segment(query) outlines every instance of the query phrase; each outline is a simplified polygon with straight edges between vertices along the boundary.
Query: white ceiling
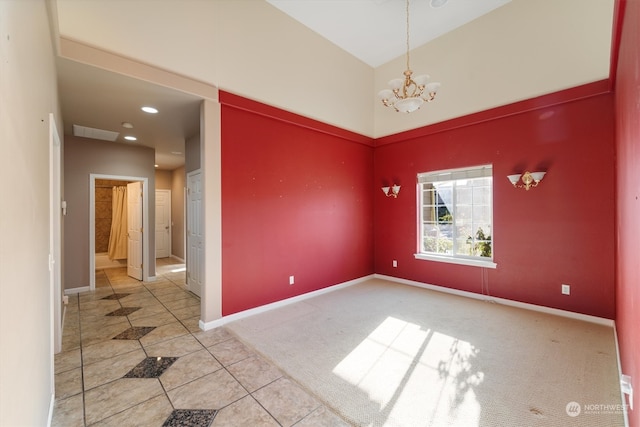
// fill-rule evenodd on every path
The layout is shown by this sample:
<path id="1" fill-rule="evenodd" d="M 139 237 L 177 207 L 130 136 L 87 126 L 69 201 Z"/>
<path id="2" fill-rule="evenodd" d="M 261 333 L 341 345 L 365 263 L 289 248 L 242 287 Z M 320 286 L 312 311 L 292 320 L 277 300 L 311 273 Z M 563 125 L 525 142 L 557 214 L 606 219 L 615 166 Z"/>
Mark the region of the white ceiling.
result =
<path id="1" fill-rule="evenodd" d="M 120 133 L 114 143 L 148 146 L 156 150 L 155 160 L 160 169 L 172 170 L 184 164 L 185 140 L 199 133 L 200 121 L 200 98 L 178 91 L 101 69 L 63 58 L 57 58 L 58 84 L 65 135 L 72 135 L 73 124 L 80 126 Z M 156 114 L 149 114 L 141 111 L 141 106 L 153 106 L 160 111 Z M 127 134 L 138 138 L 134 143 L 124 139 Z M 122 127 L 123 121 L 133 125 L 132 130 Z"/>
<path id="2" fill-rule="evenodd" d="M 271 4 L 296 20 L 374 68 L 406 53 L 406 0 L 266 0 Z M 409 8 L 410 49 L 420 46 L 481 16 L 512 1 L 510 0 L 410 0 Z"/>

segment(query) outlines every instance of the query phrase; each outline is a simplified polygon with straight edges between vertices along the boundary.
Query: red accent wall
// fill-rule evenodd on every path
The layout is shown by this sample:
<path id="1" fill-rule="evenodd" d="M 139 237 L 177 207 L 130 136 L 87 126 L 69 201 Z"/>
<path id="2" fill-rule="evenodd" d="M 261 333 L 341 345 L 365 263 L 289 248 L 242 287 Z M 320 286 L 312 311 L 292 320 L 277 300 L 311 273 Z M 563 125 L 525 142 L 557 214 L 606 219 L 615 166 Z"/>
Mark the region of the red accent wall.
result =
<path id="1" fill-rule="evenodd" d="M 227 315 L 365 276 L 373 273 L 373 212 L 371 184 L 373 173 L 373 149 L 370 138 L 358 135 L 227 93 L 221 93 L 222 181 L 222 314 Z M 295 276 L 295 285 L 289 286 L 289 276 Z"/>
<path id="2" fill-rule="evenodd" d="M 374 154 L 375 272 L 383 274 L 451 288 L 612 319 L 615 315 L 614 274 L 614 230 L 615 212 L 614 189 L 614 135 L 613 97 L 610 93 L 512 114 L 504 106 L 495 111 L 500 117 L 488 119 L 489 112 L 483 112 L 478 123 L 446 128 L 436 133 L 409 131 L 404 141 L 399 135 L 379 140 Z M 494 182 L 494 208 L 493 247 L 496 270 L 414 259 L 417 245 L 416 173 L 476 165 L 493 164 Z M 526 171 L 548 171 L 540 186 L 529 191 L 513 188 L 506 175 Z M 385 197 L 379 187 L 396 182 L 402 186 L 398 199 Z M 562 283 L 571 284 L 571 296 L 561 295 Z M 538 105 L 545 105 L 549 99 L 540 98 Z M 391 267 L 394 259 L 398 260 L 398 268 Z"/>
<path id="3" fill-rule="evenodd" d="M 616 289 L 617 313 L 616 324 L 619 342 L 622 373 L 631 375 L 635 389 L 634 410 L 629 412 L 630 427 L 640 427 L 640 70 L 640 1 L 628 1 L 624 7 L 624 18 L 619 51 L 615 93 L 617 168 L 617 280 Z"/>

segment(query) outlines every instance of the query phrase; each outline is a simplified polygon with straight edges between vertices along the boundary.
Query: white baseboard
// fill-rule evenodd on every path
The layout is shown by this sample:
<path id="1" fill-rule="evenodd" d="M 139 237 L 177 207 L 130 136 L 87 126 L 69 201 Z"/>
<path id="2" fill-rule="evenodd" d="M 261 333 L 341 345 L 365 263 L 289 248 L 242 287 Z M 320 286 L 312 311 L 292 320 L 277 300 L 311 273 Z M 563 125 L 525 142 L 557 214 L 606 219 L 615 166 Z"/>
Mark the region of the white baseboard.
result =
<path id="1" fill-rule="evenodd" d="M 170 257 L 179 261 L 182 263 L 186 263 L 187 262 L 183 259 L 177 256 L 172 254 L 171 256 L 170 254 Z"/>
<path id="2" fill-rule="evenodd" d="M 262 313 L 311 298 L 351 286 L 372 279 L 375 275 L 371 275 L 338 284 L 283 300 L 257 307 L 229 315 L 206 323 L 200 320 L 199 325 L 200 329 L 205 331 L 219 327 L 231 322 Z"/>
<path id="3" fill-rule="evenodd" d="M 60 333 L 61 337 L 64 336 L 64 328 L 66 316 L 67 306 L 68 304 L 63 303 L 62 306 L 63 306 L 63 310 L 61 328 Z"/>
<path id="4" fill-rule="evenodd" d="M 55 396 L 52 392 L 51 396 L 49 408 L 49 410 L 47 422 L 47 427 L 50 427 L 52 423 L 54 409 L 55 403 Z"/>
<path id="5" fill-rule="evenodd" d="M 67 295 L 71 295 L 90 291 L 90 286 L 85 286 L 83 287 L 79 287 L 67 289 L 64 290 L 64 294 Z"/>
<path id="6" fill-rule="evenodd" d="M 399 283 L 446 293 L 500 304 L 554 315 L 585 321 L 611 327 L 614 327 L 614 320 L 558 309 L 527 303 L 520 302 L 497 297 L 449 288 L 441 286 L 433 285 L 406 279 L 398 278 L 391 276 L 377 274 L 373 274 L 374 277 Z"/>
<path id="7" fill-rule="evenodd" d="M 211 321 L 205 323 L 203 320 L 199 320 L 199 328 L 204 331 L 206 331 L 220 327 L 225 325 L 225 324 L 229 322 L 223 316 L 222 318 Z"/>
<path id="8" fill-rule="evenodd" d="M 615 321 L 613 326 L 614 332 L 614 336 L 616 353 L 616 357 L 618 369 L 618 378 L 620 379 L 619 384 L 620 385 L 621 401 L 623 412 L 624 417 L 625 427 L 629 427 L 629 407 L 627 403 L 627 399 L 626 395 L 622 389 L 622 382 L 621 380 L 623 375 L 621 362 L 617 332 Z"/>

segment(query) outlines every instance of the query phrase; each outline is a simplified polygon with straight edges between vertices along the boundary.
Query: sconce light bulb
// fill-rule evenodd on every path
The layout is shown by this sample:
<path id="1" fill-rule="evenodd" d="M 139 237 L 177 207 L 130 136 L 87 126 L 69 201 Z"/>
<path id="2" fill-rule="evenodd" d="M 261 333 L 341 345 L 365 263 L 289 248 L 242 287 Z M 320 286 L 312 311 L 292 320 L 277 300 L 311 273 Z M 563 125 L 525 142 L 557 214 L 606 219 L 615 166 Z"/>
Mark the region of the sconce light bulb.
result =
<path id="1" fill-rule="evenodd" d="M 526 171 L 522 174 L 515 174 L 507 176 L 510 182 L 517 188 L 523 188 L 528 191 L 531 188 L 536 187 L 543 178 L 546 172 L 532 172 Z M 522 182 L 522 185 L 517 183 Z"/>

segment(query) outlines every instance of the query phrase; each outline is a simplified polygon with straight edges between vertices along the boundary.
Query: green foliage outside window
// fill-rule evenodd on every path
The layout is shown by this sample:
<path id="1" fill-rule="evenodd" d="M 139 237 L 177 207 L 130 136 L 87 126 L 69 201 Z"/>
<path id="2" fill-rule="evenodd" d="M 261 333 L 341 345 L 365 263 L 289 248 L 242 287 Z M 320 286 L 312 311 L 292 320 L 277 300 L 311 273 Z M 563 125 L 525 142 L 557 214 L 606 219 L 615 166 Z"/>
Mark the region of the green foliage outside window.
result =
<path id="1" fill-rule="evenodd" d="M 472 246 L 472 253 L 478 256 L 487 257 L 491 257 L 492 253 L 491 240 L 491 235 L 486 235 L 481 227 L 476 233 L 474 244 L 474 239 L 472 236 L 468 236 L 467 243 Z"/>
<path id="2" fill-rule="evenodd" d="M 440 223 L 441 222 L 443 223 L 446 222 L 452 222 L 453 220 L 453 216 L 447 210 L 446 214 L 443 215 L 438 218 Z"/>

